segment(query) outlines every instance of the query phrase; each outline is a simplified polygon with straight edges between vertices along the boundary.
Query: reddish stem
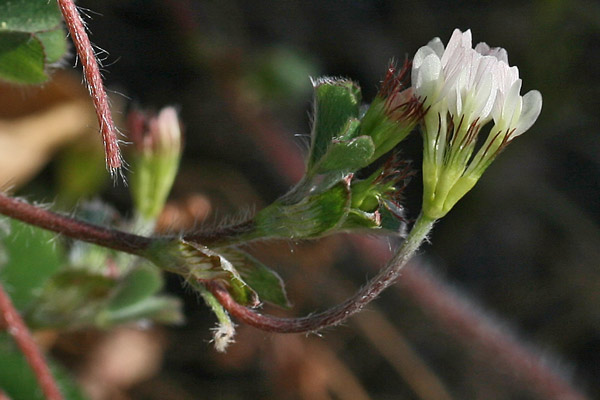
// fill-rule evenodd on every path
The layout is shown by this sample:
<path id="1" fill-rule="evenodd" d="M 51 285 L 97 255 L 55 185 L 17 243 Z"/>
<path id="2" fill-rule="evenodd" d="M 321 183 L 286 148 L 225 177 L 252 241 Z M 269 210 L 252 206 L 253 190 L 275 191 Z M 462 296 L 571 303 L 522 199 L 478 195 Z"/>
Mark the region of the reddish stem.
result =
<path id="1" fill-rule="evenodd" d="M 5 215 L 35 226 L 65 235 L 74 239 L 80 240 L 121 251 L 137 255 L 142 255 L 143 251 L 149 247 L 156 239 L 149 238 L 111 229 L 106 228 L 81 221 L 71 218 L 37 207 L 17 198 L 12 198 L 0 193 L 0 213 Z"/>
<path id="2" fill-rule="evenodd" d="M 54 379 L 44 358 L 19 314 L 12 303 L 8 295 L 0 283 L 0 314 L 4 322 L 5 329 L 13 336 L 18 346 L 32 369 L 43 392 L 46 399 L 51 400 L 62 400 L 63 397 Z"/>
<path id="3" fill-rule="evenodd" d="M 382 292 L 396 281 L 403 267 L 413 253 L 402 257 L 395 257 L 373 278 L 366 285 L 345 301 L 320 313 L 298 318 L 282 318 L 259 313 L 236 302 L 224 286 L 216 281 L 210 281 L 206 283 L 207 287 L 228 312 L 245 323 L 262 330 L 280 333 L 300 333 L 316 331 L 324 328 L 338 325 L 353 315 L 359 312 Z"/>
<path id="4" fill-rule="evenodd" d="M 73 1 L 74 0 L 58 0 L 58 3 L 82 64 L 84 74 L 96 111 L 105 150 L 106 164 L 111 174 L 115 174 L 122 164 L 122 161 L 116 132 L 117 132 L 110 109 L 107 95 L 103 83 L 96 56 L 85 29 L 83 21 Z"/>

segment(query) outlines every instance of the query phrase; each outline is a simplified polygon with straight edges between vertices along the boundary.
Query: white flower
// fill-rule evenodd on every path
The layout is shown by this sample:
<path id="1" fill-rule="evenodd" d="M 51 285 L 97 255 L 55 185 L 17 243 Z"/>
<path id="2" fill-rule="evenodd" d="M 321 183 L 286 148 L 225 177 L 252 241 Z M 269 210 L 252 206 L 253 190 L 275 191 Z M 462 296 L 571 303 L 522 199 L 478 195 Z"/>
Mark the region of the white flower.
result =
<path id="1" fill-rule="evenodd" d="M 426 107 L 442 103 L 440 111 L 448 111 L 456 124 L 462 118 L 466 126 L 476 121 L 478 125 L 483 125 L 491 119 L 499 126 L 514 131 L 511 136 L 518 136 L 530 128 L 540 114 L 542 101 L 539 91 L 531 91 L 521 98 L 520 93 L 521 84 L 518 68 L 509 66 L 507 51 L 502 48 L 491 48 L 485 43 L 480 43 L 473 49 L 470 29 L 464 32 L 455 29 L 445 49 L 439 37 L 434 39 L 418 50 L 413 60 L 412 80 L 415 93 L 424 103 Z"/>
<path id="2" fill-rule="evenodd" d="M 426 112 L 423 119 L 424 153 L 423 169 L 424 187 L 424 212 L 433 218 L 439 218 L 446 214 L 459 199 L 470 190 L 497 155 L 512 139 L 528 130 L 539 116 L 542 104 L 541 94 L 534 89 L 521 97 L 520 92 L 522 83 L 517 66 L 509 66 L 507 51 L 501 48 L 492 48 L 485 43 L 480 43 L 473 49 L 470 29 L 463 33 L 456 28 L 445 48 L 439 37 L 434 39 L 418 50 L 413 60 L 412 73 L 412 86 L 416 97 L 421 101 Z M 474 156 L 478 134 L 483 126 L 492 120 L 494 125 Z"/>

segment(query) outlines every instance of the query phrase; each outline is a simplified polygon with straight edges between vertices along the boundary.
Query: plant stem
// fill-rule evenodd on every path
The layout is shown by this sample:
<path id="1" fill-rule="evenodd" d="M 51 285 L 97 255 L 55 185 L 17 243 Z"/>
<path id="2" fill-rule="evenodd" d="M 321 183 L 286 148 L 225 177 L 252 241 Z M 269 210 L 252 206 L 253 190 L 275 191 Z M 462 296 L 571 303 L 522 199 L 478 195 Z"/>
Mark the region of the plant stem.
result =
<path id="1" fill-rule="evenodd" d="M 283 333 L 295 333 L 316 331 L 326 327 L 338 325 L 354 314 L 360 311 L 398 278 L 402 269 L 427 237 L 435 221 L 427 218 L 421 213 L 404 242 L 395 255 L 382 270 L 355 294 L 344 302 L 327 310 L 317 314 L 299 318 L 282 318 L 261 314 L 237 303 L 222 284 L 215 281 L 207 282 L 207 286 L 223 306 L 231 314 L 246 323 L 262 330 Z"/>
<path id="2" fill-rule="evenodd" d="M 140 236 L 91 224 L 71 218 L 37 207 L 17 198 L 11 198 L 0 192 L 0 213 L 10 217 L 32 225 L 58 233 L 63 234 L 74 239 L 80 240 L 136 255 L 142 255 L 157 239 Z"/>
<path id="3" fill-rule="evenodd" d="M 0 283 L 0 315 L 2 318 L 4 327 L 9 334 L 13 336 L 17 344 L 34 373 L 46 399 L 49 400 L 62 400 L 63 397 L 53 377 L 45 360 L 33 339 L 29 331 L 18 312 L 14 307 L 8 295 Z"/>
<path id="4" fill-rule="evenodd" d="M 63 15 L 66 24 L 76 48 L 78 56 L 81 61 L 86 82 L 95 107 L 105 150 L 106 165 L 110 173 L 114 176 L 122 164 L 122 160 L 116 132 L 117 132 L 110 109 L 107 95 L 102 80 L 97 59 L 85 29 L 84 24 L 73 0 L 58 0 L 58 4 Z"/>

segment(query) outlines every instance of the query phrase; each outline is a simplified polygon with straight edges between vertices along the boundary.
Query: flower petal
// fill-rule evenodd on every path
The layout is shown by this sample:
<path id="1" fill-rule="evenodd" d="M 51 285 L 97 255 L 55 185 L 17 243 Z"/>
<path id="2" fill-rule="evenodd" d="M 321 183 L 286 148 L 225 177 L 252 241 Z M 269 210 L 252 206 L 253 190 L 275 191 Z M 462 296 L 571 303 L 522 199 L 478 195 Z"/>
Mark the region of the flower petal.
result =
<path id="1" fill-rule="evenodd" d="M 540 92 L 536 90 L 532 90 L 527 93 L 523 96 L 523 107 L 520 118 L 514 133 L 513 132 L 513 137 L 519 136 L 530 128 L 537 119 L 541 111 L 542 105 L 542 97 Z"/>
<path id="2" fill-rule="evenodd" d="M 417 96 L 423 98 L 427 98 L 430 104 L 436 100 L 433 97 L 436 93 L 438 82 L 440 80 L 441 72 L 441 63 L 439 57 L 431 50 L 433 52 L 422 60 L 420 67 L 416 71 L 416 78 L 413 83 Z"/>
<path id="3" fill-rule="evenodd" d="M 427 47 L 429 47 L 434 50 L 435 53 L 441 58 L 444 52 L 444 45 L 440 39 L 441 38 L 437 37 L 433 39 L 427 44 Z"/>

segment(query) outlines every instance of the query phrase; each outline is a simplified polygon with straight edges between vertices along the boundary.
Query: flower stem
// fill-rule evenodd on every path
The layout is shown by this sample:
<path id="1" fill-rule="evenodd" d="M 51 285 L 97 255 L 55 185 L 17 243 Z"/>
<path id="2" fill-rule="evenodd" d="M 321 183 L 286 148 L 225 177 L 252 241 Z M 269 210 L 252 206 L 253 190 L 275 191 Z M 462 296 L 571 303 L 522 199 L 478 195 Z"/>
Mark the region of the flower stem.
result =
<path id="1" fill-rule="evenodd" d="M 82 64 L 86 82 L 95 107 L 105 150 L 106 165 L 110 173 L 114 176 L 122 164 L 122 160 L 116 133 L 117 131 L 112 116 L 109 105 L 108 97 L 105 91 L 97 59 L 85 29 L 84 24 L 73 0 L 58 0 L 58 3 Z"/>
<path id="2" fill-rule="evenodd" d="M 0 213 L 7 216 L 38 227 L 58 233 L 63 234 L 71 238 L 84 241 L 127 253 L 138 255 L 142 255 L 157 239 L 149 238 L 132 234 L 117 230 L 110 229 L 88 223 L 71 218 L 37 207 L 17 198 L 11 198 L 0 192 Z"/>
<path id="3" fill-rule="evenodd" d="M 34 373 L 46 400 L 62 400 L 63 397 L 54 379 L 44 358 L 32 337 L 27 327 L 5 291 L 0 283 L 0 322 L 4 322 L 1 326 L 12 336 L 23 354 Z M 0 399 L 2 395 L 0 392 Z"/>
<path id="4" fill-rule="evenodd" d="M 355 294 L 344 302 L 320 313 L 299 318 L 282 318 L 261 314 L 237 303 L 222 284 L 216 281 L 208 282 L 207 286 L 223 306 L 231 314 L 246 323 L 262 330 L 283 333 L 294 333 L 316 331 L 326 327 L 338 325 L 354 314 L 360 311 L 398 278 L 402 269 L 427 237 L 435 221 L 421 214 L 418 218 L 404 242 L 395 255 L 382 270 Z"/>

